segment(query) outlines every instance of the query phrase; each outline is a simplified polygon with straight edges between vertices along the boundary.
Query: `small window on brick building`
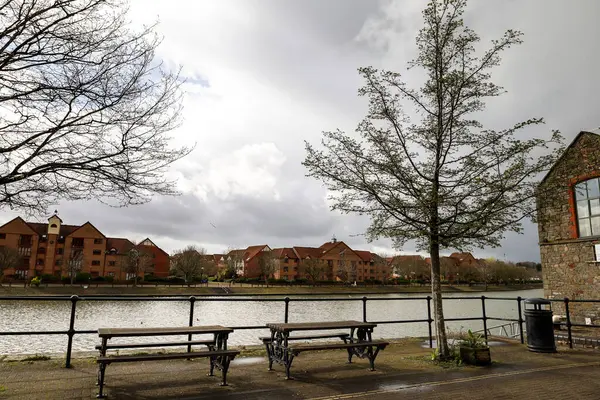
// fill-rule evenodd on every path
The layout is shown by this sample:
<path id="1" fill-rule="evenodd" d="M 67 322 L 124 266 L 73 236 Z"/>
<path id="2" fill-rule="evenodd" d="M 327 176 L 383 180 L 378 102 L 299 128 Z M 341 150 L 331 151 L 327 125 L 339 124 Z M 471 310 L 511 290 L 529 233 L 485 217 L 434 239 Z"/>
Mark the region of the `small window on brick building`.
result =
<path id="1" fill-rule="evenodd" d="M 114 261 L 109 261 L 108 264 L 110 266 L 115 266 L 116 264 L 116 262 Z"/>
<path id="2" fill-rule="evenodd" d="M 100 261 L 98 260 L 92 260 L 91 265 L 95 266 L 99 266 L 100 265 Z"/>
<path id="3" fill-rule="evenodd" d="M 103 242 L 103 240 L 98 238 L 97 238 L 95 239 L 94 240 L 94 244 L 102 244 Z"/>
<path id="4" fill-rule="evenodd" d="M 58 255 L 62 255 L 64 252 L 64 248 L 57 248 L 56 250 L 56 254 Z"/>
<path id="5" fill-rule="evenodd" d="M 4 233 L 0 233 L 0 239 L 6 239 L 6 234 Z"/>
<path id="6" fill-rule="evenodd" d="M 594 178 L 592 179 L 578 183 L 575 187 L 575 196 L 576 202 L 577 218 L 579 237 L 600 236 L 600 178 Z"/>
<path id="7" fill-rule="evenodd" d="M 57 266 L 61 266 L 62 264 L 62 259 L 58 259 L 55 261 L 55 265 Z"/>
<path id="8" fill-rule="evenodd" d="M 101 250 L 98 249 L 94 249 L 93 251 L 93 255 L 101 255 Z"/>

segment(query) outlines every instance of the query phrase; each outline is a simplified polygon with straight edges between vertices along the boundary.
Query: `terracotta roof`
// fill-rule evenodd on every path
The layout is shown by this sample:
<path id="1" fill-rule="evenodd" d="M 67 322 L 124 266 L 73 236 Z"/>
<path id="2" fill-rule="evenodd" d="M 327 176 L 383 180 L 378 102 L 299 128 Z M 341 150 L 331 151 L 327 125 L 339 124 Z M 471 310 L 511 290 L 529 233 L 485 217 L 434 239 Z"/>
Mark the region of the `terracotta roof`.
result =
<path id="1" fill-rule="evenodd" d="M 428 262 L 430 258 L 426 259 L 423 259 L 423 257 L 419 255 L 399 255 L 391 258 L 391 263 L 404 262 L 411 262 L 422 261 L 424 260 Z"/>
<path id="2" fill-rule="evenodd" d="M 231 250 L 227 255 L 229 257 L 239 257 L 239 258 L 243 257 L 244 253 L 247 250 L 243 249 L 233 249 L 235 250 Z"/>
<path id="3" fill-rule="evenodd" d="M 364 261 L 370 262 L 370 261 L 374 259 L 373 255 L 374 254 L 369 251 L 358 250 L 354 250 L 355 253 Z"/>
<path id="4" fill-rule="evenodd" d="M 302 259 L 309 257 L 313 259 L 317 259 L 321 256 L 322 252 L 322 249 L 318 248 L 310 247 L 293 247 L 294 250 L 298 256 Z"/>
<path id="5" fill-rule="evenodd" d="M 338 241 L 337 241 L 335 242 L 327 242 L 320 246 L 319 249 L 321 249 L 322 253 L 324 253 L 328 251 L 340 243 L 343 243 Z"/>
<path id="6" fill-rule="evenodd" d="M 464 253 L 455 252 L 450 255 L 451 258 L 455 258 L 461 261 L 465 260 L 467 258 L 474 258 L 471 253 L 468 252 Z"/>
<path id="7" fill-rule="evenodd" d="M 273 254 L 278 258 L 281 259 L 287 257 L 293 259 L 297 259 L 298 257 L 296 253 L 294 252 L 293 248 L 275 248 L 277 249 L 272 249 Z"/>
<path id="8" fill-rule="evenodd" d="M 109 251 L 114 248 L 118 254 L 123 254 L 135 247 L 134 243 L 127 239 L 121 238 L 107 238 L 107 250 Z"/>
<path id="9" fill-rule="evenodd" d="M 249 246 L 245 251 L 243 257 L 245 262 L 249 261 L 257 255 L 266 247 L 269 247 L 266 244 L 264 245 Z"/>
<path id="10" fill-rule="evenodd" d="M 214 260 L 214 262 L 218 264 L 225 259 L 225 255 L 221 254 L 213 254 L 212 256 Z"/>

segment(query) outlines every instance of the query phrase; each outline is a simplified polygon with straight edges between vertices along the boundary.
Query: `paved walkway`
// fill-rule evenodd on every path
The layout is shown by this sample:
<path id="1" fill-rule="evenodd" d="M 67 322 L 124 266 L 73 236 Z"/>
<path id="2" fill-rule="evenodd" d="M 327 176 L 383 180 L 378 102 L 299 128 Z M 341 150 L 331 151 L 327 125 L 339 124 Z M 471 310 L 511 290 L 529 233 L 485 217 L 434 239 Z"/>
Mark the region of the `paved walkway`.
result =
<path id="1" fill-rule="evenodd" d="M 242 357 L 235 361 L 230 368 L 229 387 L 218 387 L 219 377 L 206 377 L 207 363 L 204 359 L 192 361 L 167 361 L 109 365 L 107 369 L 107 393 L 111 399 L 304 399 L 322 400 L 345 399 L 377 399 L 382 400 L 401 399 L 596 399 L 600 398 L 600 355 L 597 351 L 560 348 L 558 354 L 539 354 L 528 352 L 523 345 L 512 343 L 492 347 L 493 365 L 485 368 L 446 366 L 435 365 L 428 361 L 430 350 L 421 348 L 416 341 L 400 341 L 381 352 L 376 363 L 377 371 L 369 373 L 367 360 L 358 360 L 351 365 L 345 364 L 345 352 L 335 351 L 302 354 L 294 360 L 292 371 L 295 380 L 285 381 L 283 367 L 275 365 L 275 371 L 267 372 L 265 359 L 257 349 L 245 350 Z M 0 362 L 0 399 L 90 399 L 95 397 L 96 366 L 93 359 L 76 359 L 72 369 L 61 368 L 61 360 Z"/>

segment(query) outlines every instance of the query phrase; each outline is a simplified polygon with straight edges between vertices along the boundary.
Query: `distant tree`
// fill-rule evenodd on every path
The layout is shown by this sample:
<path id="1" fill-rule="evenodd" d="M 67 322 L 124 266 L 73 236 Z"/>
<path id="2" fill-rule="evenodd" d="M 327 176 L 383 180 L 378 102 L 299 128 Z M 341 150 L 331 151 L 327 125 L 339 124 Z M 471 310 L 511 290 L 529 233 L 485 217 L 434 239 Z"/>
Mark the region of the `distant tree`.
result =
<path id="1" fill-rule="evenodd" d="M 8 269 L 16 269 L 23 261 L 23 257 L 19 254 L 17 250 L 13 248 L 5 246 L 0 246 L 0 283 L 4 275 L 4 271 Z"/>
<path id="2" fill-rule="evenodd" d="M 504 90 L 490 81 L 490 70 L 500 64 L 502 51 L 522 42 L 522 33 L 510 29 L 478 58 L 475 48 L 481 38 L 464 25 L 462 17 L 467 0 L 431 0 L 423 11 L 424 26 L 416 37 L 418 54 L 409 65 L 425 72 L 425 82 L 419 90 L 411 89 L 398 73 L 367 67 L 358 69 L 365 82 L 358 94 L 369 99 L 368 113 L 356 130 L 359 138 L 340 131 L 325 132 L 322 142 L 323 151 L 306 142 L 307 155 L 303 163 L 308 170 L 308 175 L 323 181 L 330 191 L 334 210 L 371 216 L 371 224 L 367 233 L 370 240 L 382 237 L 392 238 L 397 249 L 410 240 L 415 241 L 419 250 L 428 250 L 431 257 L 431 279 L 434 316 L 439 359 L 450 358 L 443 312 L 440 276 L 440 249 L 466 250 L 472 247 L 498 247 L 505 231 L 522 232 L 522 219 L 534 216 L 537 181 L 540 175 L 551 167 L 562 152 L 562 145 L 550 153 L 546 148 L 562 141 L 557 131 L 548 139 L 521 139 L 515 134 L 523 128 L 544 122 L 541 118 L 529 119 L 502 130 L 486 129 L 475 118 L 481 115 L 487 99 L 499 96 Z M 412 120 L 404 109 L 407 104 L 416 112 Z"/>
<path id="3" fill-rule="evenodd" d="M 266 286 L 268 287 L 268 279 L 272 277 L 278 267 L 278 260 L 275 255 L 272 251 L 268 251 L 262 250 L 258 256 L 258 264 L 261 275 L 264 278 Z"/>
<path id="4" fill-rule="evenodd" d="M 239 274 L 240 270 L 243 270 L 243 258 L 242 251 L 236 249 L 230 246 L 224 253 L 226 269 L 225 272 L 225 276 L 228 278 L 236 278 Z"/>
<path id="5" fill-rule="evenodd" d="M 70 284 L 73 285 L 75 281 L 77 275 L 83 268 L 85 260 L 83 251 L 80 249 L 72 249 L 66 261 L 62 266 L 62 270 L 70 279 Z"/>
<path id="6" fill-rule="evenodd" d="M 323 263 L 321 259 L 315 258 L 306 258 L 301 261 L 304 268 L 305 273 L 309 278 L 314 285 L 318 281 L 322 279 L 325 272 L 325 268 Z"/>
<path id="7" fill-rule="evenodd" d="M 154 261 L 151 253 L 149 253 L 134 247 L 128 251 L 122 256 L 119 258 L 120 270 L 126 273 L 126 278 L 133 279 L 134 286 L 137 286 L 140 275 L 144 275 L 149 272 L 153 272 Z"/>
<path id="8" fill-rule="evenodd" d="M 174 253 L 172 257 L 174 275 L 182 276 L 187 284 L 188 284 L 203 274 L 208 265 L 208 260 L 206 257 L 206 250 L 203 248 L 199 248 L 195 246 L 187 246 L 187 247 Z"/>
<path id="9" fill-rule="evenodd" d="M 0 159 L 0 208 L 20 209 L 27 213 L 44 213 L 48 205 L 60 200 L 98 199 L 122 206 L 147 202 L 154 193 L 166 195 L 176 194 L 175 181 L 165 179 L 164 173 L 170 164 L 188 154 L 191 148 L 173 148 L 167 133 L 179 125 L 181 104 L 181 77 L 165 70 L 155 56 L 155 51 L 160 42 L 153 24 L 134 31 L 129 24 L 126 1 L 83 0 L 1 0 L 0 5 Z"/>

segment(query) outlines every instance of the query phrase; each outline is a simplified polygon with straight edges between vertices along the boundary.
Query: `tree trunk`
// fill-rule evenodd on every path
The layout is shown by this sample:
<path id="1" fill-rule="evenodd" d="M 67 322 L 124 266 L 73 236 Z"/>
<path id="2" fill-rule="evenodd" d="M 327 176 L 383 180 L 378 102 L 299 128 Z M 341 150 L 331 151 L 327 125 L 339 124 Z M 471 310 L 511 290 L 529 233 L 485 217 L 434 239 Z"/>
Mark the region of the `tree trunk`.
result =
<path id="1" fill-rule="evenodd" d="M 439 244 L 437 238 L 432 238 L 430 245 L 431 269 L 431 276 L 432 294 L 434 310 L 434 319 L 436 331 L 436 339 L 439 359 L 444 360 L 449 358 L 450 354 L 448 346 L 443 312 L 442 295 L 440 276 L 440 267 Z"/>

